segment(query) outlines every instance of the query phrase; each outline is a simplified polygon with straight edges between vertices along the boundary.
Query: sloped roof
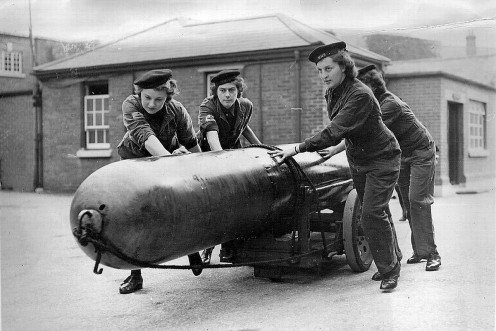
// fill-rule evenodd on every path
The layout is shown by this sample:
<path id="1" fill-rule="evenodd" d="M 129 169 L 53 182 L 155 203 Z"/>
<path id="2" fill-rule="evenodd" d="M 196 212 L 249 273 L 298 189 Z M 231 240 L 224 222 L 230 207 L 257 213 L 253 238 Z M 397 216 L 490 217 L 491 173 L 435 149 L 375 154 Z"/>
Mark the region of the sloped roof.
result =
<path id="1" fill-rule="evenodd" d="M 88 52 L 35 67 L 35 72 L 57 71 L 81 68 L 98 67 L 174 59 L 194 58 L 225 54 L 291 48 L 325 44 L 340 41 L 337 37 L 329 33 L 311 27 L 280 14 L 275 15 L 195 24 L 182 24 L 179 19 L 174 19 L 105 45 L 96 48 Z M 359 47 L 348 45 L 348 50 L 356 56 L 379 62 L 389 62 L 388 58 Z"/>
<path id="2" fill-rule="evenodd" d="M 496 54 L 493 55 L 466 57 L 446 59 L 438 58 L 404 61 L 393 61 L 386 69 L 385 76 L 390 78 L 436 75 L 446 75 L 456 79 L 460 79 L 483 85 L 487 87 L 496 88 Z"/>

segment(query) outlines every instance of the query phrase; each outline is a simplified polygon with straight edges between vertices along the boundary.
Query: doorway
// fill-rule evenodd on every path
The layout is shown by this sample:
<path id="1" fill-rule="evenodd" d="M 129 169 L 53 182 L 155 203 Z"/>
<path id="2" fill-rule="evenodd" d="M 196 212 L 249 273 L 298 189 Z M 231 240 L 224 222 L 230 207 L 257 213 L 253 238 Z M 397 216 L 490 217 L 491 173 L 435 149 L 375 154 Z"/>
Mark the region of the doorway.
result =
<path id="1" fill-rule="evenodd" d="M 466 180 L 464 174 L 464 162 L 463 143 L 464 139 L 463 132 L 463 104 L 454 102 L 448 102 L 448 144 L 449 178 L 451 184 L 454 185 L 465 183 Z"/>

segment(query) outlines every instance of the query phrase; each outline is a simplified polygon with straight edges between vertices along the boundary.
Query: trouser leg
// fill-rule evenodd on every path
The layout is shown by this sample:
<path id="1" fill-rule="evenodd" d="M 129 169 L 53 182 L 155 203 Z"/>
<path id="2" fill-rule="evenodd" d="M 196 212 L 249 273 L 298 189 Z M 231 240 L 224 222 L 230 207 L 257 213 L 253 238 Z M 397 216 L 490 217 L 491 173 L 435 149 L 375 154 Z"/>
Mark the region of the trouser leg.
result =
<path id="1" fill-rule="evenodd" d="M 386 212 L 388 216 L 393 235 L 394 246 L 397 258 L 397 259 L 401 261 L 403 256 L 400 248 L 399 245 L 396 233 L 395 228 L 389 206 L 388 205 Z"/>
<path id="2" fill-rule="evenodd" d="M 431 211 L 431 206 L 434 201 L 433 195 L 434 191 L 435 161 L 435 156 L 434 149 L 423 149 L 425 150 L 416 151 L 412 157 L 410 169 L 410 183 L 409 192 L 410 214 L 410 224 L 415 244 L 415 251 L 418 256 L 425 257 L 432 253 L 437 253 L 437 249 L 434 237 L 434 229 Z"/>
<path id="3" fill-rule="evenodd" d="M 411 208 L 410 201 L 410 174 L 411 170 L 410 166 L 409 159 L 403 158 L 401 162 L 400 172 L 398 182 L 398 187 L 403 200 L 404 208 L 407 212 L 410 229 L 412 229 L 410 208 Z M 417 252 L 414 235 L 412 230 L 411 232 L 411 242 L 413 251 L 416 255 Z"/>
<path id="4" fill-rule="evenodd" d="M 399 157 L 392 160 L 381 160 L 372 162 L 364 166 L 357 166 L 350 163 L 350 167 L 357 192 L 362 204 L 362 223 L 366 239 L 369 243 L 376 266 L 381 274 L 389 272 L 398 262 L 395 246 L 395 234 L 387 212 L 389 201 L 393 193 L 394 187 L 397 181 L 399 172 Z"/>

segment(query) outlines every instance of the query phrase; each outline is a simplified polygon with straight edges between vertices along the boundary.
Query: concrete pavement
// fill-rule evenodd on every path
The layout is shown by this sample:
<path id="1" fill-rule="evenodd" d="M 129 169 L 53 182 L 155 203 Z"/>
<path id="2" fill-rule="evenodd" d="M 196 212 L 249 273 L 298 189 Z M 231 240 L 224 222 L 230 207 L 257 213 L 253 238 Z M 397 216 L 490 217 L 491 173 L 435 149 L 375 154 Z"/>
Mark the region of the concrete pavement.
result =
<path id="1" fill-rule="evenodd" d="M 144 270 L 144 290 L 128 295 L 120 295 L 117 287 L 129 272 L 105 267 L 102 275 L 92 274 L 94 263 L 80 250 L 72 236 L 69 221 L 70 195 L 0 192 L 1 270 L 2 326 L 3 330 L 242 330 L 372 330 L 493 330 L 495 324 L 495 195 L 494 190 L 477 194 L 454 195 L 437 198 L 433 210 L 437 242 L 443 265 L 438 272 L 424 272 L 425 263 L 414 265 L 403 265 L 399 286 L 392 294 L 379 291 L 379 283 L 369 279 L 376 270 L 374 265 L 365 273 L 358 274 L 351 272 L 343 257 L 337 257 L 333 266 L 325 275 L 294 275 L 280 283 L 254 278 L 251 267 L 230 269 L 208 269 L 199 277 L 194 277 L 189 270 Z M 411 253 L 409 228 L 407 223 L 395 222 L 400 244 L 406 259 Z M 401 213 L 396 199 L 390 205 L 396 220 Z M 213 262 L 218 262 L 218 248 L 215 249 Z M 186 257 L 171 263 L 187 263 Z"/>

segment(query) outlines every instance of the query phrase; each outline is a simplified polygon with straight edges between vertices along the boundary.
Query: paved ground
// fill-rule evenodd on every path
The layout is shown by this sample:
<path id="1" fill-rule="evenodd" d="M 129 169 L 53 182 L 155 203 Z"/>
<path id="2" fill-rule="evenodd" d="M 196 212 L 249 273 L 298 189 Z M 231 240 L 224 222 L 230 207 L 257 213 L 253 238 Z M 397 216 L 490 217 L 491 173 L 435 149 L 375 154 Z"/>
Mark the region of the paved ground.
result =
<path id="1" fill-rule="evenodd" d="M 439 250 L 444 261 L 439 272 L 424 272 L 424 264 L 403 266 L 399 286 L 393 293 L 381 293 L 378 282 L 370 280 L 375 268 L 359 275 L 351 272 L 343 257 L 336 258 L 332 268 L 323 276 L 308 274 L 293 275 L 280 283 L 254 278 L 250 267 L 231 269 L 205 270 L 200 277 L 194 277 L 189 270 L 144 270 L 145 289 L 130 295 L 118 295 L 118 285 L 128 272 L 105 267 L 102 275 L 92 274 L 93 262 L 79 249 L 72 236 L 69 224 L 69 210 L 72 196 L 7 192 L 1 191 L 0 196 L 2 330 L 9 330 L 312 330 L 495 330 L 495 200 L 494 191 L 476 194 L 454 195 L 437 199 L 433 209 Z M 410 255 L 409 228 L 406 223 L 396 222 L 400 245 L 406 257 Z M 392 201 L 392 213 L 398 218 L 400 209 L 396 201 Z M 182 258 L 172 263 L 187 263 L 186 258 Z"/>

